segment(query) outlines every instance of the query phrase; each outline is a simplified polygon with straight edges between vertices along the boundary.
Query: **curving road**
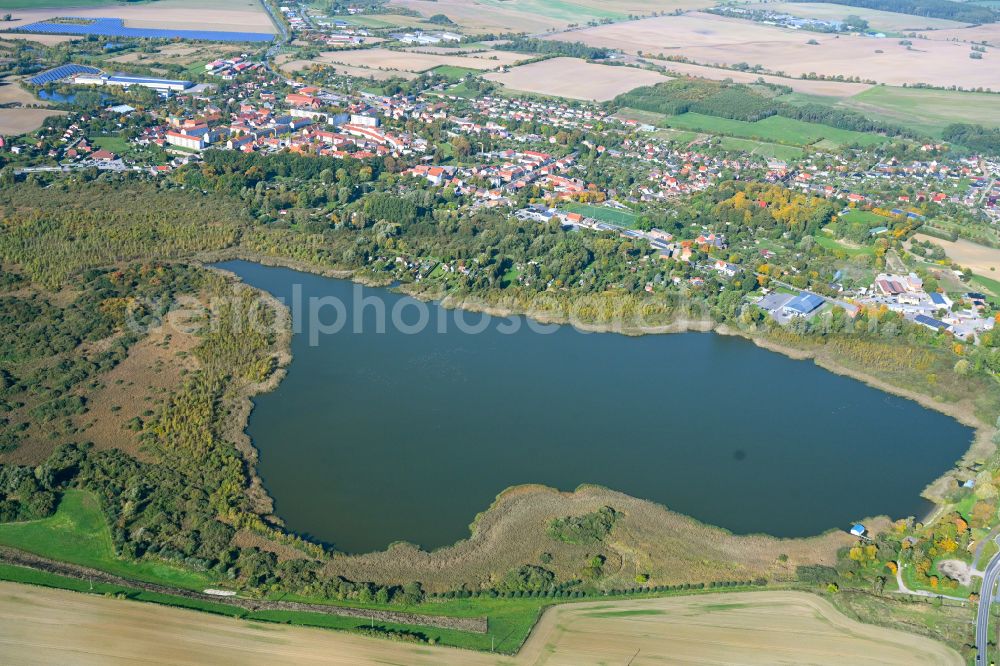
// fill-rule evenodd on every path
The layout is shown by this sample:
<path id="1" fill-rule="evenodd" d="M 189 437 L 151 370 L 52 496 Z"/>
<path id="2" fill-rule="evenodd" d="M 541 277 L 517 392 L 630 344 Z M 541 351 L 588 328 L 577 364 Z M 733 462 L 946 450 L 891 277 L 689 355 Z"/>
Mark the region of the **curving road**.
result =
<path id="1" fill-rule="evenodd" d="M 982 666 L 989 664 L 988 652 L 990 607 L 994 600 L 994 592 L 1000 573 L 1000 551 L 989 562 L 984 572 L 977 613 L 976 628 L 977 665 Z M 994 539 L 1000 546 L 1000 537 Z"/>

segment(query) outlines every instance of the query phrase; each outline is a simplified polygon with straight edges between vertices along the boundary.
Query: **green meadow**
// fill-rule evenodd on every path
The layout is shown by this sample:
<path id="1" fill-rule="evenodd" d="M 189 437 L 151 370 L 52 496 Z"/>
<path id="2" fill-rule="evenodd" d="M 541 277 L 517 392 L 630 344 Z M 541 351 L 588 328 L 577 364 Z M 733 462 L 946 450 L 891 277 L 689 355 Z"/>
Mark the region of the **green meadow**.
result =
<path id="1" fill-rule="evenodd" d="M 761 141 L 796 146 L 808 146 L 823 141 L 839 146 L 852 144 L 873 145 L 884 142 L 887 138 L 877 135 L 840 129 L 778 116 L 772 116 L 757 122 L 741 121 L 695 113 L 687 113 L 669 117 L 664 121 L 669 127 Z"/>
<path id="2" fill-rule="evenodd" d="M 964 92 L 918 88 L 906 88 L 887 86 L 875 86 L 852 97 L 840 99 L 795 93 L 782 96 L 780 100 L 792 104 L 819 104 L 852 110 L 877 120 L 898 125 L 937 138 L 945 126 L 954 123 L 969 122 L 987 126 L 1000 127 L 1000 94 Z"/>
<path id="3" fill-rule="evenodd" d="M 201 590 L 213 584 L 212 578 L 204 574 L 158 561 L 126 561 L 117 558 L 114 553 L 110 532 L 96 496 L 88 492 L 77 490 L 67 490 L 54 514 L 47 518 L 34 521 L 11 523 L 0 523 L 0 544 L 17 548 L 40 556 L 106 571 L 113 574 L 140 580 L 190 589 Z"/>

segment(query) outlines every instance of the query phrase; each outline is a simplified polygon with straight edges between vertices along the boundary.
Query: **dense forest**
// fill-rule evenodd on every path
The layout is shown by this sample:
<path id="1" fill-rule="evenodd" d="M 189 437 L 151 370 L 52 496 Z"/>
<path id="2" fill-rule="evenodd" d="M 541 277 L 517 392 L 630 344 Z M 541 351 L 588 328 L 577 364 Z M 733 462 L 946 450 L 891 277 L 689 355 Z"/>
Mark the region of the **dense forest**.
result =
<path id="1" fill-rule="evenodd" d="M 692 112 L 750 122 L 755 122 L 774 115 L 802 121 L 821 123 L 837 128 L 863 132 L 872 132 L 893 136 L 910 136 L 909 132 L 903 128 L 871 119 L 859 113 L 815 104 L 795 106 L 784 103 L 747 85 L 735 83 L 710 81 L 698 79 L 677 79 L 650 86 L 641 87 L 620 95 L 614 99 L 614 105 L 672 115 Z"/>
<path id="2" fill-rule="evenodd" d="M 967 2 L 956 2 L 949 0 L 827 0 L 835 4 L 913 15 L 931 18 L 946 19 L 967 23 L 979 24 L 994 22 L 1000 19 L 1000 13 L 988 7 Z M 810 0 L 792 0 L 799 2 L 807 2 Z"/>
<path id="3" fill-rule="evenodd" d="M 571 42 L 555 40 L 546 40 L 521 36 L 510 38 L 505 44 L 496 46 L 496 49 L 520 52 L 573 57 L 596 60 L 607 58 L 610 54 L 609 49 L 589 46 L 580 42 Z"/>
<path id="4" fill-rule="evenodd" d="M 193 191 L 163 189 L 134 177 L 119 180 L 97 175 L 96 169 L 93 174 L 84 171 L 74 180 L 60 180 L 48 188 L 30 176 L 25 182 L 15 184 L 11 173 L 0 174 L 0 179 L 7 178 L 0 190 L 0 209 L 5 221 L 5 232 L 0 235 L 0 260 L 9 265 L 18 265 L 31 280 L 52 288 L 58 287 L 85 268 L 105 266 L 155 256 L 162 259 L 189 255 L 193 252 L 223 248 L 235 242 L 238 224 L 245 218 L 242 211 L 224 196 Z"/>
<path id="5" fill-rule="evenodd" d="M 980 125 L 959 123 L 946 126 L 941 135 L 946 141 L 960 145 L 974 151 L 992 155 L 1000 155 L 1000 128 L 987 128 Z"/>

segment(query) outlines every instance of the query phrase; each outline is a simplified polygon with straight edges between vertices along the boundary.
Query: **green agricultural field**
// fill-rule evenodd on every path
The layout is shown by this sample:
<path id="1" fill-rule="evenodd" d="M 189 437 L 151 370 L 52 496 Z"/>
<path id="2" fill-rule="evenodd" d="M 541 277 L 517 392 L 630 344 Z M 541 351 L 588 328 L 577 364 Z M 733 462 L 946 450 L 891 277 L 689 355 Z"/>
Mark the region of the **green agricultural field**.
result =
<path id="1" fill-rule="evenodd" d="M 449 65 L 442 65 L 432 69 L 429 73 L 445 77 L 452 81 L 457 81 L 471 74 L 477 74 L 479 70 Z"/>
<path id="2" fill-rule="evenodd" d="M 627 17 L 626 12 L 602 9 L 592 4 L 579 4 L 565 0 L 519 0 L 516 10 L 529 14 L 572 23 L 584 23 L 591 20 L 606 19 L 619 20 Z M 505 9 L 510 3 L 506 0 L 478 0 L 478 4 L 501 9 Z"/>
<path id="3" fill-rule="evenodd" d="M 561 204 L 561 208 L 569 212 L 576 213 L 605 222 L 630 227 L 634 225 L 637 217 L 635 213 L 628 211 L 602 206 L 598 206 L 573 202 Z"/>
<path id="4" fill-rule="evenodd" d="M 348 17 L 343 17 L 343 20 L 350 24 L 355 26 L 375 29 L 397 27 L 414 27 L 427 25 L 425 20 L 419 17 L 403 15 L 387 14 L 380 14 L 378 15 L 356 15 Z"/>
<path id="5" fill-rule="evenodd" d="M 214 580 L 206 575 L 161 562 L 148 561 L 130 562 L 118 559 L 114 553 L 110 532 L 96 496 L 88 492 L 77 490 L 67 490 L 54 515 L 38 521 L 0 524 L 0 544 L 16 548 L 49 558 L 103 570 L 121 576 L 179 587 L 200 590 L 211 585 Z"/>
<path id="6" fill-rule="evenodd" d="M 840 146 L 855 143 L 863 145 L 874 145 L 886 141 L 885 137 L 826 126 L 777 116 L 773 116 L 757 122 L 749 122 L 693 113 L 686 113 L 681 115 L 668 117 L 665 122 L 669 127 L 697 131 L 707 132 L 720 135 L 764 141 L 795 146 L 808 146 L 824 140 Z"/>
<path id="7" fill-rule="evenodd" d="M 973 275 L 969 278 L 971 282 L 996 296 L 998 298 L 992 300 L 995 302 L 1000 303 L 1000 280 L 995 279 L 979 275 Z"/>
<path id="8" fill-rule="evenodd" d="M 781 101 L 796 105 L 807 104 L 819 104 L 852 110 L 877 120 L 902 126 L 935 137 L 940 136 L 941 130 L 950 123 L 969 122 L 1000 128 L 1000 94 L 960 92 L 954 91 L 884 86 L 876 86 L 853 97 L 839 99 L 794 93 L 780 97 Z"/>
<path id="9" fill-rule="evenodd" d="M 723 137 L 720 142 L 721 147 L 727 150 L 743 151 L 776 159 L 790 161 L 802 158 L 805 153 L 802 149 L 798 147 L 731 137 Z"/>

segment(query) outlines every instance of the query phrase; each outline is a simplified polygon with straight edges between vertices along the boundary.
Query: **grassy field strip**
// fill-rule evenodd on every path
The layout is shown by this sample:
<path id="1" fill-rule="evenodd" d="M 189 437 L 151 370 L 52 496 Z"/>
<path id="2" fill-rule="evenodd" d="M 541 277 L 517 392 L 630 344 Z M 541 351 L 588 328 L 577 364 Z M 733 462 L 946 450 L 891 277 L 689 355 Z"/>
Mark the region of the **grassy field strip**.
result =
<path id="1" fill-rule="evenodd" d="M 54 515 L 38 521 L 0 524 L 0 545 L 11 546 L 37 555 L 105 571 L 118 576 L 192 590 L 202 590 L 216 582 L 214 577 L 185 569 L 163 562 L 148 561 L 130 562 L 116 558 L 113 553 L 111 535 L 96 497 L 92 494 L 77 490 L 68 490 Z"/>
<path id="2" fill-rule="evenodd" d="M 732 137 L 723 137 L 720 142 L 721 147 L 727 150 L 742 151 L 780 160 L 789 161 L 800 159 L 805 155 L 805 151 L 799 147 Z"/>
<path id="3" fill-rule="evenodd" d="M 605 206 L 584 204 L 575 202 L 568 202 L 560 205 L 561 208 L 569 212 L 576 213 L 605 222 L 631 227 L 635 224 L 637 215 L 631 211 L 618 209 Z"/>
<path id="4" fill-rule="evenodd" d="M 0 582 L 0 651 L 13 663 L 80 663 L 84 654 L 94 663 L 141 660 L 146 663 L 200 662 L 254 664 L 316 663 L 335 664 L 545 664 L 624 663 L 642 653 L 644 662 L 660 662 L 771 664 L 778 658 L 787 663 L 962 664 L 959 655 L 940 643 L 901 632 L 861 624 L 844 616 L 818 596 L 796 592 L 765 592 L 620 602 L 593 602 L 560 606 L 546 613 L 519 655 L 515 658 L 278 625 L 268 625 L 131 601 Z M 103 637 L 114 626 L 115 641 Z"/>
<path id="5" fill-rule="evenodd" d="M 851 257 L 862 255 L 874 256 L 874 248 L 869 246 L 854 247 L 850 247 L 839 242 L 825 235 L 818 235 L 814 237 L 817 244 L 827 249 L 838 252 L 842 252 Z"/>
<path id="6" fill-rule="evenodd" d="M 884 137 L 776 116 L 772 116 L 756 122 L 741 121 L 695 113 L 686 113 L 682 115 L 667 117 L 664 122 L 671 128 L 696 131 L 747 139 L 754 139 L 772 143 L 796 146 L 808 146 L 824 140 L 840 146 L 850 144 L 871 145 L 885 142 Z"/>

